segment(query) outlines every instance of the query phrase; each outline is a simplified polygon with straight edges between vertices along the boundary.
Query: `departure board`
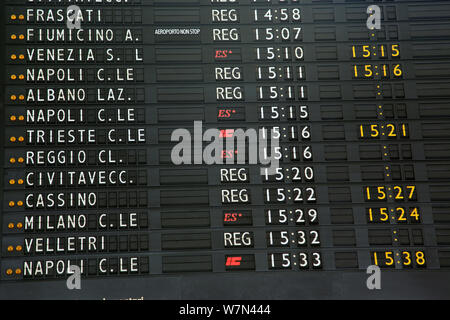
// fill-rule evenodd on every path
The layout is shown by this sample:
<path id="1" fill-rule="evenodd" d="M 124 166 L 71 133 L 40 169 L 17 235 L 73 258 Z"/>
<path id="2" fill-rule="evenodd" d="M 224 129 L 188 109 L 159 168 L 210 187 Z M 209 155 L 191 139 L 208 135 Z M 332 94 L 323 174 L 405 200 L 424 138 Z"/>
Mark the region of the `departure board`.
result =
<path id="1" fill-rule="evenodd" d="M 5 0 L 0 4 L 1 16 L 1 138 L 0 299 L 331 299 L 450 298 L 450 1 L 425 0 Z"/>

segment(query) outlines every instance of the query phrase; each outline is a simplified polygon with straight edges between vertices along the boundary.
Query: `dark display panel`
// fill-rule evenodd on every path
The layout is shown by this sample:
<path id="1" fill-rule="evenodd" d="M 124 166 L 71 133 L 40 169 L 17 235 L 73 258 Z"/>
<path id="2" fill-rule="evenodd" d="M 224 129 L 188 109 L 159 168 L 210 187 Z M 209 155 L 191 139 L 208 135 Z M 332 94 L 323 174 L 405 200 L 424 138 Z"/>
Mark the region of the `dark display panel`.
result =
<path id="1" fill-rule="evenodd" d="M 1 28 L 4 41 L 2 53 L 2 186 L 0 298 L 290 298 L 449 298 L 450 259 L 450 5 L 447 1 L 416 1 L 210 0 L 35 1 L 17 0 L 1 4 L 4 23 Z M 224 163 L 207 164 L 204 157 L 209 140 L 202 135 L 215 128 L 224 147 L 215 153 Z M 371 264 L 381 268 L 382 291 L 367 289 L 367 269 Z M 244 150 L 226 143 L 237 139 L 241 131 L 260 133 L 259 149 L 252 149 L 250 133 L 243 142 Z M 74 264 L 81 269 L 83 290 L 68 290 L 66 281 Z M 177 132 L 190 136 L 192 144 L 181 153 L 184 163 L 176 164 Z M 367 7 L 376 4 L 380 10 L 380 27 L 368 25 Z M 79 26 L 66 24 L 74 14 L 79 18 Z M 276 160 L 275 171 L 268 171 L 267 160 Z M 257 153 L 259 162 L 251 162 Z"/>

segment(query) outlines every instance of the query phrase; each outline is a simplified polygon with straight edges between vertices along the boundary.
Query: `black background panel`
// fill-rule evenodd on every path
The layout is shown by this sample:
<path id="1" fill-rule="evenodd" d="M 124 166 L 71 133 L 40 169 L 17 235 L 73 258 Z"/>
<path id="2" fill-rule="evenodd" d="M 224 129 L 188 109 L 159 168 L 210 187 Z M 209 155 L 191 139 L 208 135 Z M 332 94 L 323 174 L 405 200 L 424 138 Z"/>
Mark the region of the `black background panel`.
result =
<path id="1" fill-rule="evenodd" d="M 146 299 L 420 299 L 450 298 L 450 6 L 448 1 L 432 0 L 351 1 L 281 0 L 170 0 L 86 1 L 67 11 L 74 1 L 46 1 L 6 0 L 0 4 L 2 48 L 0 107 L 0 168 L 3 178 L 0 187 L 0 299 L 120 299 L 140 296 Z M 370 290 L 366 285 L 368 267 L 375 265 L 382 271 L 382 290 Z M 75 265 L 81 271 L 82 290 L 69 290 L 65 283 Z M 83 17 L 80 27 L 69 24 L 73 12 Z M 366 9 L 375 3 L 380 10 L 369 16 Z M 274 171 L 267 167 L 272 158 Z"/>

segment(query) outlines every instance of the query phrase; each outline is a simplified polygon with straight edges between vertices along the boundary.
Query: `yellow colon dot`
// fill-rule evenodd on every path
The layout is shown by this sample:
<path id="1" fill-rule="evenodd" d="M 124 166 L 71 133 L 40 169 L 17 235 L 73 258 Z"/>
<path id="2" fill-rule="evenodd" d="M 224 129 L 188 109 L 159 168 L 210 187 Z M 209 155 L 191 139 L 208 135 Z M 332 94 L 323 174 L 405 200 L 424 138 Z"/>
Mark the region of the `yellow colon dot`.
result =
<path id="1" fill-rule="evenodd" d="M 19 15 L 19 20 L 24 20 L 25 18 L 25 16 L 23 15 Z"/>
<path id="2" fill-rule="evenodd" d="M 17 247 L 16 245 L 16 251 L 22 251 L 22 246 L 18 245 Z"/>
<path id="3" fill-rule="evenodd" d="M 16 269 L 15 272 L 18 276 L 19 275 L 22 273 L 22 270 L 20 269 Z"/>
<path id="4" fill-rule="evenodd" d="M 14 164 L 16 161 L 16 159 L 14 158 L 10 158 L 10 163 Z"/>
<path id="5" fill-rule="evenodd" d="M 8 182 L 12 185 L 16 184 L 15 183 L 15 180 L 13 179 L 12 179 Z"/>
<path id="6" fill-rule="evenodd" d="M 16 121 L 17 120 L 16 116 L 12 115 L 10 118 L 11 121 Z"/>
<path id="7" fill-rule="evenodd" d="M 15 202 L 14 201 L 10 201 L 9 204 L 10 207 L 14 207 L 15 206 Z"/>
<path id="8" fill-rule="evenodd" d="M 25 119 L 24 116 L 19 116 L 19 120 L 22 121 Z"/>
<path id="9" fill-rule="evenodd" d="M 19 163 L 23 163 L 24 162 L 24 158 L 19 158 L 18 161 Z"/>
<path id="10" fill-rule="evenodd" d="M 16 140 L 16 138 L 15 137 L 11 137 L 10 140 L 11 142 L 15 142 Z"/>
<path id="11" fill-rule="evenodd" d="M 12 95 L 11 98 L 12 101 L 14 101 L 18 98 L 14 95 Z"/>
<path id="12" fill-rule="evenodd" d="M 17 18 L 17 16 L 13 14 L 12 16 L 11 14 L 11 19 L 14 20 L 18 19 Z"/>
<path id="13" fill-rule="evenodd" d="M 17 58 L 18 57 L 14 54 L 12 54 L 11 57 L 12 60 L 16 60 Z"/>
<path id="14" fill-rule="evenodd" d="M 22 136 L 18 138 L 19 142 L 23 142 L 24 140 L 24 136 L 23 138 Z"/>
<path id="15" fill-rule="evenodd" d="M 22 60 L 26 59 L 25 58 L 25 57 L 22 53 L 20 56 L 19 54 L 19 59 Z"/>
<path id="16" fill-rule="evenodd" d="M 9 229 L 13 229 L 14 227 L 14 223 L 9 223 L 8 226 Z"/>
<path id="17" fill-rule="evenodd" d="M 18 37 L 14 34 L 12 34 L 11 37 L 12 40 L 16 40 L 17 38 Z"/>
<path id="18" fill-rule="evenodd" d="M 10 252 L 14 251 L 14 247 L 13 246 L 9 246 L 7 249 L 9 253 Z"/>
<path id="19" fill-rule="evenodd" d="M 13 271 L 12 269 L 7 269 L 6 272 L 7 275 L 12 275 Z"/>
<path id="20" fill-rule="evenodd" d="M 19 206 L 23 206 L 24 203 L 22 201 L 18 201 L 17 204 Z"/>
<path id="21" fill-rule="evenodd" d="M 17 76 L 15 75 L 11 75 L 11 79 L 14 80 L 18 79 L 17 78 Z"/>
<path id="22" fill-rule="evenodd" d="M 24 184 L 24 180 L 23 179 L 19 179 L 18 182 L 19 186 L 20 185 Z"/>
<path id="23" fill-rule="evenodd" d="M 17 223 L 17 228 L 20 229 L 24 226 L 23 225 L 22 223 Z"/>
<path id="24" fill-rule="evenodd" d="M 25 98 L 25 96 L 24 95 L 20 95 L 19 98 L 19 100 L 23 101 Z"/>
<path id="25" fill-rule="evenodd" d="M 19 75 L 19 79 L 22 80 L 24 80 L 25 76 L 24 78 L 24 75 Z"/>
<path id="26" fill-rule="evenodd" d="M 22 40 L 26 39 L 25 38 L 25 36 L 23 35 L 19 35 L 19 39 Z"/>

